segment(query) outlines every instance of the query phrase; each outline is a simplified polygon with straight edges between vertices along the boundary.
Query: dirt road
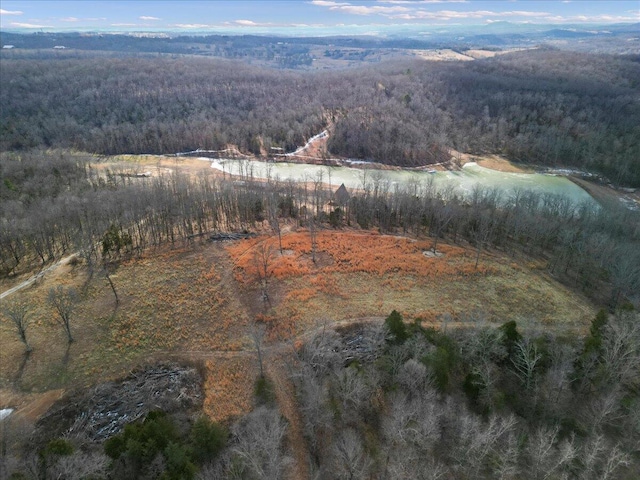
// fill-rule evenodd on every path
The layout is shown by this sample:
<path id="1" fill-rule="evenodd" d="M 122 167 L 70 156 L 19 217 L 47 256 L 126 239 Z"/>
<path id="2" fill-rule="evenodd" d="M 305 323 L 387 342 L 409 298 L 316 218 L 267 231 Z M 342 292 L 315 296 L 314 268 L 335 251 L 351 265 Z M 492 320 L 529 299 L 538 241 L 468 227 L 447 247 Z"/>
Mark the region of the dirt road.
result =
<path id="1" fill-rule="evenodd" d="M 62 265 L 64 265 L 70 261 L 76 254 L 75 253 L 61 259 L 57 262 L 42 270 L 38 273 L 34 275 L 26 280 L 11 288 L 1 293 L 0 294 L 0 300 L 5 298 L 22 289 L 27 287 L 35 282 L 40 279 L 44 277 L 44 275 Z"/>

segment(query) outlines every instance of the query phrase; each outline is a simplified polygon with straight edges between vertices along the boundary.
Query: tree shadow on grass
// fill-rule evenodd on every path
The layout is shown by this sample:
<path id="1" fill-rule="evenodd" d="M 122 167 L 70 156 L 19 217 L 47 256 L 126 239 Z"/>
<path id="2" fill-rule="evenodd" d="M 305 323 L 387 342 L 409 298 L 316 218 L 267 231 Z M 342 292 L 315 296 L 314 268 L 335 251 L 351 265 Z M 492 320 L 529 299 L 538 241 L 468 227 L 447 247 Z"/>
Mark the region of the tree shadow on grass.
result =
<path id="1" fill-rule="evenodd" d="M 14 384 L 18 386 L 20 385 L 22 377 L 26 368 L 28 362 L 31 356 L 32 351 L 26 351 L 23 355 L 23 357 L 18 369 L 14 378 Z"/>

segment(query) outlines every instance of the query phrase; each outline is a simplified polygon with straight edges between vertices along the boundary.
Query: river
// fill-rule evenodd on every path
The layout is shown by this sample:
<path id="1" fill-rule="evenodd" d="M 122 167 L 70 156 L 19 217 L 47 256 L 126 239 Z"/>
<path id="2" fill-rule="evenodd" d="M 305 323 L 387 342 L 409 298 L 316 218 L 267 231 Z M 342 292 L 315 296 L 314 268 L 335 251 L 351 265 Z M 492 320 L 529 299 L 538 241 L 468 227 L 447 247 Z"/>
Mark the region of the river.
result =
<path id="1" fill-rule="evenodd" d="M 585 202 L 595 203 L 592 197 L 584 190 L 565 177 L 535 173 L 508 173 L 482 167 L 474 163 L 468 163 L 459 171 L 434 172 L 409 170 L 387 170 L 326 166 L 280 162 L 270 163 L 254 160 L 216 159 L 201 157 L 201 159 L 211 162 L 211 167 L 232 175 L 251 176 L 255 178 L 303 181 L 321 180 L 325 184 L 330 184 L 336 188 L 343 183 L 349 188 L 362 188 L 364 182 L 373 185 L 377 182 L 389 184 L 393 190 L 395 185 L 405 186 L 410 184 L 431 181 L 439 189 L 452 188 L 466 196 L 477 186 L 500 190 L 507 198 L 517 190 L 530 190 L 543 194 L 566 195 L 575 205 Z"/>

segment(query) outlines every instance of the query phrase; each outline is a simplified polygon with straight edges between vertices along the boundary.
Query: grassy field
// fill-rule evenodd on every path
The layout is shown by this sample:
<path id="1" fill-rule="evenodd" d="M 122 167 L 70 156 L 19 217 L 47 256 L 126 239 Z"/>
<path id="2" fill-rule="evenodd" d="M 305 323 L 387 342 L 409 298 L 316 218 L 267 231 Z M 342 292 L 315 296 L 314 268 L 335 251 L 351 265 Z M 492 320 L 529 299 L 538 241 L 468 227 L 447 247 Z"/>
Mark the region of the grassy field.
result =
<path id="1" fill-rule="evenodd" d="M 572 292 L 552 279 L 534 262 L 524 266 L 500 255 L 483 253 L 477 269 L 475 265 L 475 251 L 445 244 L 438 245 L 439 256 L 427 257 L 432 240 L 419 240 L 368 233 L 339 233 L 327 231 L 318 233 L 316 264 L 311 260 L 311 241 L 307 232 L 293 233 L 283 237 L 283 255 L 278 252 L 276 239 L 270 238 L 252 239 L 253 247 L 248 250 L 247 243 L 232 245 L 227 249 L 234 260 L 236 278 L 250 296 L 260 297 L 255 287 L 257 277 L 254 251 L 262 249 L 264 243 L 269 244 L 273 253 L 270 266 L 272 277 L 268 290 L 271 302 L 264 313 L 265 318 L 272 323 L 275 337 L 288 337 L 298 335 L 317 323 L 318 319 L 341 320 L 360 317 L 383 316 L 397 308 L 408 320 L 419 319 L 439 327 L 445 315 L 456 321 L 463 321 L 471 314 L 479 315 L 489 322 L 501 323 L 514 319 L 525 329 L 552 329 L 560 333 L 583 328 L 594 317 L 594 308 L 587 299 Z"/>
<path id="2" fill-rule="evenodd" d="M 105 278 L 96 271 L 72 318 L 72 331 L 76 341 L 68 346 L 62 327 L 54 322 L 55 314 L 45 300 L 50 287 L 61 284 L 81 289 L 88 278 L 84 266 L 61 266 L 33 285 L 11 296 L 9 300 L 21 299 L 32 305 L 32 323 L 27 333 L 34 350 L 27 359 L 13 326 L 6 321 L 0 322 L 0 409 L 9 406 L 27 409 L 47 391 L 79 388 L 123 375 L 137 365 L 168 359 L 200 362 L 205 373 L 205 411 L 218 421 L 251 409 L 253 383 L 258 374 L 254 345 L 249 331 L 254 321 L 267 323 L 267 347 L 276 349 L 323 321 L 338 321 L 366 317 L 383 317 L 396 308 L 409 320 L 418 319 L 440 328 L 445 318 L 450 326 L 464 325 L 471 313 L 493 323 L 517 320 L 520 328 L 568 333 L 586 328 L 596 313 L 588 300 L 557 283 L 536 263 L 523 265 L 496 253 L 482 254 L 478 268 L 474 268 L 475 250 L 439 243 L 437 256 L 427 256 L 432 242 L 366 232 L 322 231 L 317 234 L 316 263 L 312 260 L 311 236 L 305 231 L 293 231 L 283 236 L 283 253 L 279 251 L 276 238 L 266 236 L 230 243 L 206 243 L 178 249 L 147 252 L 141 257 L 121 262 L 112 278 L 121 301 L 118 306 Z M 267 252 L 268 302 L 263 302 L 258 271 L 259 252 Z"/>

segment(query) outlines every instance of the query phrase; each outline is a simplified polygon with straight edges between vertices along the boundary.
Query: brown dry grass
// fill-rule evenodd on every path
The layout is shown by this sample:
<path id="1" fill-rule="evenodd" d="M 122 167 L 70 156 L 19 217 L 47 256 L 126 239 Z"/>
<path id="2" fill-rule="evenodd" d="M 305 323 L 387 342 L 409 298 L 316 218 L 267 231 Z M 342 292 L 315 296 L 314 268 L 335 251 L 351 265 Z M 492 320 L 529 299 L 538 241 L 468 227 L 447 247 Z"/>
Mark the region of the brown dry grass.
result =
<path id="1" fill-rule="evenodd" d="M 489 321 L 502 322 L 515 319 L 525 328 L 540 329 L 551 328 L 562 331 L 580 329 L 594 317 L 595 309 L 586 298 L 567 289 L 536 268 L 521 266 L 501 256 L 483 254 L 478 269 L 474 268 L 475 252 L 455 246 L 441 244 L 438 250 L 445 255 L 434 258 L 425 257 L 422 252 L 431 246 L 431 240 L 415 240 L 372 233 L 328 232 L 318 233 L 318 260 L 315 265 L 311 260 L 311 246 L 309 234 L 301 231 L 283 237 L 284 255 L 275 254 L 272 261 L 273 278 L 270 289 L 271 307 L 265 316 L 270 328 L 271 338 L 289 338 L 303 332 L 315 324 L 319 318 L 338 320 L 360 317 L 384 316 L 394 309 L 400 310 L 408 319 L 420 318 L 437 323 L 439 314 L 448 313 L 455 318 L 471 312 L 483 312 Z M 236 279 L 249 289 L 256 280 L 252 246 L 276 241 L 271 238 L 262 237 L 249 242 L 229 246 L 228 250 L 234 261 Z"/>
<path id="2" fill-rule="evenodd" d="M 157 251 L 123 262 L 112 276 L 122 302 L 115 310 L 114 299 L 105 279 L 97 274 L 73 316 L 72 327 L 76 340 L 68 350 L 62 328 L 52 321 L 54 313 L 45 301 L 49 287 L 59 284 L 81 287 L 87 277 L 83 267 L 61 266 L 44 280 L 14 295 L 33 304 L 33 323 L 28 334 L 34 350 L 16 382 L 23 358 L 23 348 L 10 324 L 0 321 L 0 408 L 23 404 L 29 393 L 81 387 L 120 376 L 142 363 L 167 358 L 205 362 L 206 413 L 219 420 L 250 410 L 257 369 L 248 327 L 257 314 L 269 325 L 269 340 L 288 339 L 316 327 L 322 319 L 341 321 L 356 318 L 385 316 L 395 308 L 411 319 L 419 317 L 438 325 L 440 313 L 450 313 L 454 318 L 472 311 L 484 312 L 490 321 L 517 320 L 523 328 L 574 331 L 588 325 L 596 311 L 586 298 L 559 285 L 536 264 L 521 265 L 499 255 L 482 254 L 479 270 L 474 269 L 475 251 L 440 243 L 441 257 L 429 258 L 422 253 L 431 246 L 431 239 L 417 240 L 368 232 L 322 231 L 317 236 L 317 263 L 312 262 L 310 238 L 307 232 L 290 232 L 283 237 L 284 255 L 275 250 L 271 265 L 273 273 L 269 288 L 270 304 L 266 312 L 259 298 L 253 251 L 262 244 L 278 244 L 275 238 L 265 237 L 226 244 L 208 244 L 179 249 Z"/>
<path id="3" fill-rule="evenodd" d="M 15 295 L 33 305 L 32 323 L 28 331 L 28 337 L 34 349 L 24 366 L 21 376 L 17 379 L 23 358 L 23 348 L 10 324 L 0 321 L 0 387 L 16 392 L 44 391 L 56 388 L 78 388 L 119 376 L 149 359 L 162 357 L 163 352 L 207 352 L 213 350 L 243 350 L 250 344 L 246 331 L 248 318 L 239 300 L 226 264 L 226 255 L 218 246 L 196 247 L 192 249 L 164 251 L 123 262 L 112 277 L 121 300 L 116 310 L 114 298 L 104 278 L 96 274 L 72 318 L 72 331 L 76 341 L 68 347 L 62 328 L 53 322 L 54 312 L 46 303 L 47 290 L 56 283 L 81 288 L 87 277 L 83 268 L 62 267 L 55 275 Z M 19 401 L 4 394 L 7 405 Z M 193 353 L 184 353 L 184 360 L 193 360 Z"/>
<path id="4" fill-rule="evenodd" d="M 452 158 L 459 162 L 459 166 L 461 167 L 467 163 L 474 162 L 483 167 L 486 168 L 502 172 L 515 173 L 535 173 L 535 169 L 529 166 L 523 164 L 515 163 L 506 158 L 499 155 L 474 155 L 453 150 L 451 152 Z"/>
<path id="5" fill-rule="evenodd" d="M 204 388 L 205 394 L 204 411 L 212 420 L 221 422 L 228 421 L 230 417 L 237 417 L 250 412 L 253 406 L 253 394 L 255 382 L 259 374 L 256 357 L 243 355 L 218 358 L 205 361 L 206 375 Z"/>

